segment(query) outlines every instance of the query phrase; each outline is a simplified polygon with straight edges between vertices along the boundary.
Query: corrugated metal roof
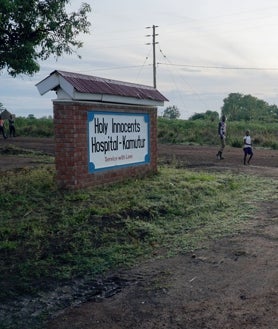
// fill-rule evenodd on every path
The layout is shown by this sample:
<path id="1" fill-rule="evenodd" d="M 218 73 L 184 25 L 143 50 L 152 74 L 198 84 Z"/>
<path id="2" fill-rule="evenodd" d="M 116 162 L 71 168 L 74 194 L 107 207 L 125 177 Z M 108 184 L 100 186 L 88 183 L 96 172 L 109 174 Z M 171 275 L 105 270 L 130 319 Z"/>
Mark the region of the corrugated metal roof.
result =
<path id="1" fill-rule="evenodd" d="M 101 94 L 114 95 L 126 97 L 133 97 L 139 99 L 143 99 L 159 101 L 169 101 L 158 90 L 152 87 L 143 85 L 102 78 L 93 76 L 75 73 L 56 70 L 50 74 L 58 74 L 62 76 L 66 81 L 70 83 L 77 92 L 84 93 Z"/>

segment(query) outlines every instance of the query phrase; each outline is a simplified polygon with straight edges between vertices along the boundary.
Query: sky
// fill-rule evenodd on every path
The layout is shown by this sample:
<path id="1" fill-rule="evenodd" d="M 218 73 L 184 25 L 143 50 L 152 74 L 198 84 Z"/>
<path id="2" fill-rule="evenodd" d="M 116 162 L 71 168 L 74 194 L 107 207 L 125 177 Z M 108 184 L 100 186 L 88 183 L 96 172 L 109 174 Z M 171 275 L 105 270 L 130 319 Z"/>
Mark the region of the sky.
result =
<path id="1" fill-rule="evenodd" d="M 83 41 L 83 48 L 76 50 L 81 59 L 74 55 L 64 55 L 57 60 L 52 57 L 40 64 L 40 71 L 31 77 L 22 75 L 15 78 L 10 77 L 5 70 L 0 72 L 0 103 L 16 116 L 27 116 L 32 113 L 37 118 L 53 115 L 52 102 L 56 97 L 54 91 L 41 96 L 35 85 L 55 70 L 61 70 L 91 75 L 111 79 L 153 86 L 153 67 L 152 26 L 156 26 L 155 49 L 156 80 L 157 88 L 169 101 L 157 109 L 160 115 L 167 106 L 175 106 L 179 109 L 182 119 L 187 119 L 196 113 L 203 113 L 209 110 L 221 113 L 222 102 L 231 93 L 248 94 L 278 106 L 278 2 L 274 0 L 159 0 L 116 0 L 72 0 L 68 7 L 68 12 L 77 10 L 83 2 L 90 3 L 92 11 L 88 16 L 91 23 L 90 34 L 81 35 L 77 38 Z"/>

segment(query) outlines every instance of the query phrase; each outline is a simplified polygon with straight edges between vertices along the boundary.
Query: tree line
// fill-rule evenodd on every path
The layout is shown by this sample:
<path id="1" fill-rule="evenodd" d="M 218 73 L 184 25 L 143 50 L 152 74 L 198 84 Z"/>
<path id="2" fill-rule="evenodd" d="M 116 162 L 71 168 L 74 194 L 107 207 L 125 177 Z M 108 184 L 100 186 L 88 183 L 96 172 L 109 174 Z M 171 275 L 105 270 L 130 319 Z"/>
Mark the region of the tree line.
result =
<path id="1" fill-rule="evenodd" d="M 239 93 L 230 93 L 223 101 L 223 105 L 221 108 L 221 115 L 225 115 L 229 121 L 255 121 L 272 122 L 278 121 L 278 107 L 275 105 L 270 105 L 265 101 L 251 95 L 246 95 Z M 188 120 L 206 120 L 215 121 L 219 119 L 219 112 L 209 110 L 204 113 L 196 113 L 191 116 Z M 168 106 L 164 111 L 162 117 L 170 119 L 177 119 L 180 117 L 180 113 L 179 109 L 175 106 Z"/>
<path id="2" fill-rule="evenodd" d="M 278 107 L 275 105 L 269 105 L 266 101 L 262 100 L 250 95 L 245 95 L 238 93 L 231 93 L 228 97 L 223 100 L 224 104 L 222 107 L 222 114 L 228 117 L 229 121 L 269 121 L 278 120 Z"/>

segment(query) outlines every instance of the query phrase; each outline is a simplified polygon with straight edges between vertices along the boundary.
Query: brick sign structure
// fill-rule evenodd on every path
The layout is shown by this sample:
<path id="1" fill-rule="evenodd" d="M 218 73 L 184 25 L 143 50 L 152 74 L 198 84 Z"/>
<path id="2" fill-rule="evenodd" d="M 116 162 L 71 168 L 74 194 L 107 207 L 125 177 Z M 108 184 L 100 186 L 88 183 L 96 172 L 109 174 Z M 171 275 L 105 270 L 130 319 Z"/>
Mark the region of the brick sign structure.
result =
<path id="1" fill-rule="evenodd" d="M 43 94 L 51 90 L 56 91 L 57 99 L 53 99 L 56 177 L 59 188 L 76 189 L 111 183 L 133 177 L 141 177 L 157 171 L 157 106 L 162 106 L 167 99 L 152 87 L 61 71 L 55 71 L 36 85 L 40 93 Z"/>

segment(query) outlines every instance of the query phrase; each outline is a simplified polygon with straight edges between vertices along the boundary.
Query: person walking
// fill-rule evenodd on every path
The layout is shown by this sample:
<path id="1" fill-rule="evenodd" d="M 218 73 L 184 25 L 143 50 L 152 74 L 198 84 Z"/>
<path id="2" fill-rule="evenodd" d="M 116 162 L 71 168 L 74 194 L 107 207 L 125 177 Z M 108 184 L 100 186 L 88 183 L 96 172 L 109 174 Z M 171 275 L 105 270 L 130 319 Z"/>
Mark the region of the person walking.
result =
<path id="1" fill-rule="evenodd" d="M 252 143 L 250 133 L 249 129 L 248 131 L 247 129 L 245 135 L 243 139 L 244 143 L 243 147 L 244 155 L 244 165 L 249 164 L 250 164 L 250 160 L 252 159 L 253 155 Z M 248 154 L 249 156 L 248 161 L 247 158 Z M 246 162 L 247 159 L 247 164 Z"/>
<path id="2" fill-rule="evenodd" d="M 15 122 L 12 115 L 11 114 L 8 120 L 9 124 L 9 136 L 12 137 L 12 136 L 15 137 L 15 127 L 14 122 Z"/>
<path id="3" fill-rule="evenodd" d="M 225 147 L 226 145 L 226 141 L 225 143 L 226 137 L 226 117 L 223 115 L 220 122 L 219 121 L 218 128 L 218 133 L 220 140 L 220 147 L 218 153 L 216 155 L 217 159 L 221 159 L 220 160 L 224 159 L 223 154 L 222 156 Z"/>
<path id="4" fill-rule="evenodd" d="M 0 115 L 0 133 L 2 133 L 4 139 L 8 138 L 7 137 L 5 133 L 4 122 L 4 121 Z"/>

